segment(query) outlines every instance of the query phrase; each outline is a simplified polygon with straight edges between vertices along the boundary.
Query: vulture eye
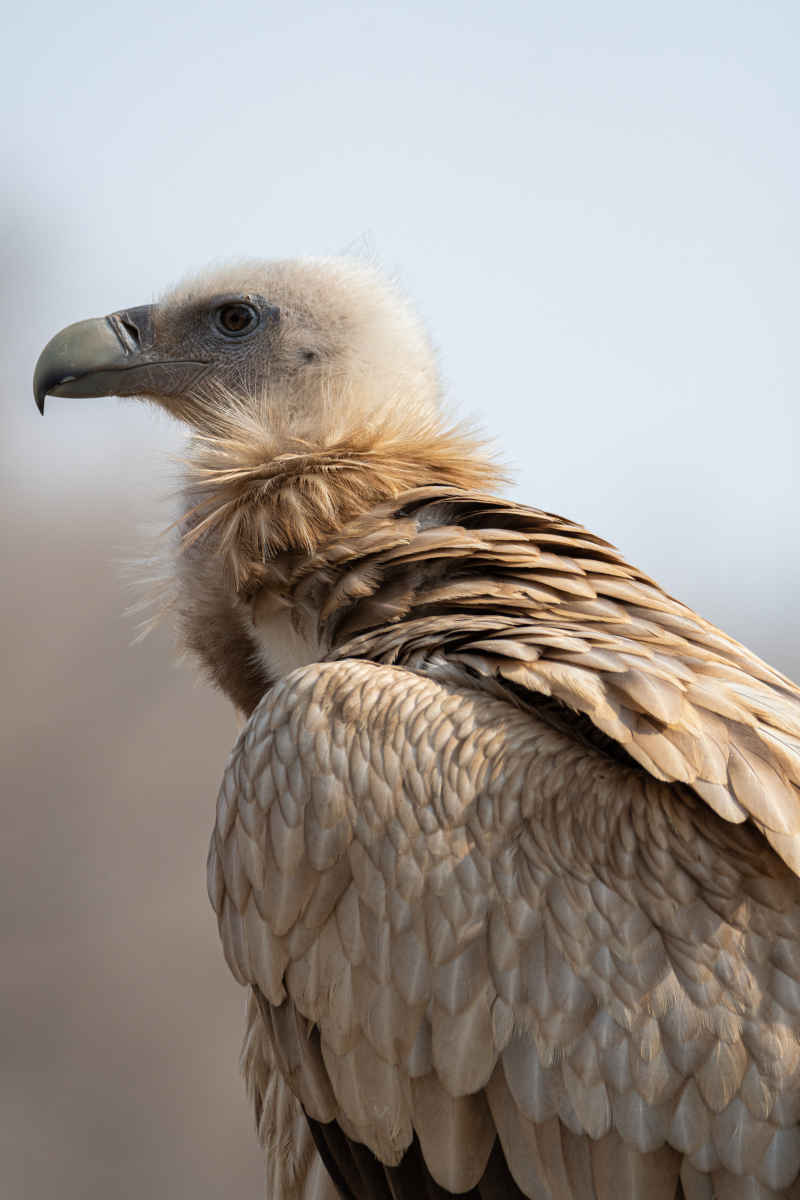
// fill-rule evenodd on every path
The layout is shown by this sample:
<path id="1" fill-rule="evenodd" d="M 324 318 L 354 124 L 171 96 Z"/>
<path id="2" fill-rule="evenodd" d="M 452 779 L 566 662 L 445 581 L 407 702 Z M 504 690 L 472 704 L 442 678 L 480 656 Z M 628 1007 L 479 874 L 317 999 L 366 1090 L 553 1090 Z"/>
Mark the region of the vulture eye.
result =
<path id="1" fill-rule="evenodd" d="M 259 315 L 257 310 L 249 304 L 241 302 L 231 302 L 223 305 L 216 309 L 213 315 L 216 326 L 225 335 L 229 337 L 240 337 L 251 332 L 259 324 Z"/>

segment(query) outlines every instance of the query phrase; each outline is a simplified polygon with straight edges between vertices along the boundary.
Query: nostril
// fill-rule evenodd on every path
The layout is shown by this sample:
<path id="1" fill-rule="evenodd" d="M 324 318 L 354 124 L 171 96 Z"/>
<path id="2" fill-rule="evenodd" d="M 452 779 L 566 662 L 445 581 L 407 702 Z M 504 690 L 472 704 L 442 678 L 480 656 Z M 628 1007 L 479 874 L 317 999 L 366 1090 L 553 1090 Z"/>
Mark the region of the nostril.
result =
<path id="1" fill-rule="evenodd" d="M 109 316 L 108 320 L 115 332 L 126 354 L 137 354 L 151 345 L 153 338 L 153 317 L 152 306 L 140 306 L 129 309 L 119 310 Z"/>
<path id="2" fill-rule="evenodd" d="M 125 316 L 120 316 L 120 323 L 131 339 L 137 349 L 141 347 L 141 339 L 139 330 L 135 323 Z"/>

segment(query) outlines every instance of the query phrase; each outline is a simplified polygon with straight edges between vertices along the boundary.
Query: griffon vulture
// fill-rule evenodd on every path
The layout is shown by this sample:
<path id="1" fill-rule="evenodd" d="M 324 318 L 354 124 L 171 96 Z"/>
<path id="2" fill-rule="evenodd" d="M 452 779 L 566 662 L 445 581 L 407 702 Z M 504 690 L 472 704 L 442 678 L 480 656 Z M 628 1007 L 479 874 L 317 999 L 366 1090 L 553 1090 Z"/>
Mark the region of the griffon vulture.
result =
<path id="1" fill-rule="evenodd" d="M 467 1197 L 488 1200 L 657 1200 L 800 1196 L 800 692 L 790 681 L 660 589 L 603 540 L 568 520 L 493 496 L 498 475 L 477 440 L 444 424 L 431 345 L 410 307 L 374 270 L 345 260 L 252 263 L 188 281 L 159 302 L 68 327 L 47 345 L 36 368 L 35 397 L 137 395 L 159 404 L 192 429 L 176 570 L 182 639 L 248 720 L 224 769 L 208 863 L 209 890 L 230 971 L 250 991 L 243 1062 L 267 1159 L 267 1194 L 275 1199 Z"/>

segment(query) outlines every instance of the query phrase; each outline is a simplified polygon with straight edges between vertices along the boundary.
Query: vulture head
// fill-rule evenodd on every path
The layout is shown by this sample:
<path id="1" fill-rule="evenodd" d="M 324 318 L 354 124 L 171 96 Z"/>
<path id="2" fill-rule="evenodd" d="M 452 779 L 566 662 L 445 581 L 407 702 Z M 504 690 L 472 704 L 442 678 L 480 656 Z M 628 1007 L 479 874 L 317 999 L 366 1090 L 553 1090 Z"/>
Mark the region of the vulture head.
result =
<path id="1" fill-rule="evenodd" d="M 231 410 L 245 410 L 277 444 L 298 439 L 319 446 L 328 445 L 365 424 L 383 423 L 400 406 L 420 420 L 432 420 L 438 408 L 439 382 L 432 348 L 422 325 L 400 293 L 369 266 L 348 260 L 308 260 L 241 264 L 189 279 L 170 291 L 156 304 L 121 310 L 103 318 L 78 322 L 53 337 L 38 361 L 34 382 L 37 404 L 43 413 L 45 396 L 143 396 L 155 402 L 202 434 L 215 434 Z"/>
<path id="2" fill-rule="evenodd" d="M 209 272 L 181 283 L 155 304 L 131 308 L 66 327 L 47 344 L 35 368 L 34 387 L 37 406 L 44 413 L 45 397 L 137 396 L 155 403 L 186 424 L 195 434 L 188 459 L 185 538 L 216 529 L 224 561 L 237 587 L 250 588 L 265 556 L 286 549 L 306 549 L 360 510 L 414 486 L 443 482 L 469 486 L 496 483 L 497 473 L 480 453 L 479 444 L 462 430 L 445 427 L 440 411 L 440 383 L 432 345 L 419 319 L 401 293 L 371 267 L 348 259 L 250 262 Z"/>

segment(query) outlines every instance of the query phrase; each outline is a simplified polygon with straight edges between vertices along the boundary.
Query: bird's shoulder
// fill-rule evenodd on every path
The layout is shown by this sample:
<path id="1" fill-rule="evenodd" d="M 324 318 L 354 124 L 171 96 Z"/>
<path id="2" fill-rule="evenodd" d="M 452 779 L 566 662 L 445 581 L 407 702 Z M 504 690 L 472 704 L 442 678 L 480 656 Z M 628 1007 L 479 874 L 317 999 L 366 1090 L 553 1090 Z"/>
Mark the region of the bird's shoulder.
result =
<path id="1" fill-rule="evenodd" d="M 593 730 L 657 779 L 687 784 L 724 819 L 738 823 L 750 818 L 795 871 L 800 871 L 800 693 L 796 685 L 630 565 L 615 548 L 582 527 L 559 516 L 499 499 L 444 486 L 412 491 L 363 515 L 292 566 L 287 583 L 293 622 L 327 659 L 362 658 L 434 673 L 450 672 L 535 706 L 547 698 L 553 712 L 562 711 L 578 737 L 582 726 L 567 714 L 580 714 L 585 732 Z"/>

